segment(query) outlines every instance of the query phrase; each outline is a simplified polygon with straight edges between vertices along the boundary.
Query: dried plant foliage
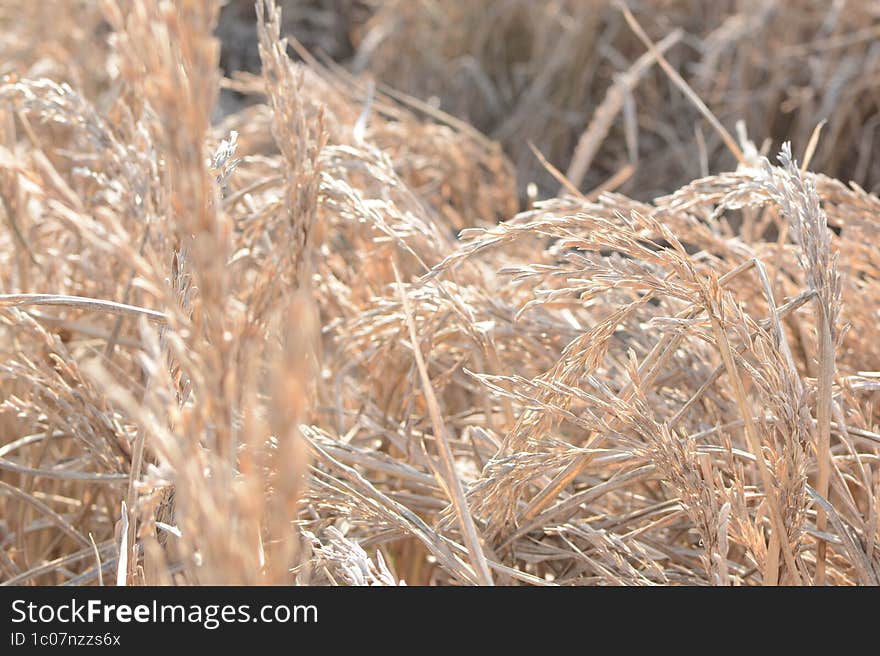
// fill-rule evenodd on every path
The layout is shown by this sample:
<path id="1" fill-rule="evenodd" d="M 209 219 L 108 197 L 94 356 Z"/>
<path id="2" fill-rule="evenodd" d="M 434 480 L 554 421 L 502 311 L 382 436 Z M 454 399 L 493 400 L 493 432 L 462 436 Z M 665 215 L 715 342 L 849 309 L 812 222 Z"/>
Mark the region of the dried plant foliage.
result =
<path id="1" fill-rule="evenodd" d="M 877 170 L 871 157 L 877 99 L 866 93 L 878 32 L 870 3 L 832 5 L 804 0 L 791 9 L 667 2 L 666 19 L 601 3 L 492 1 L 482 8 L 461 2 L 301 2 L 291 22 L 271 0 L 256 1 L 253 44 L 260 70 L 221 77 L 220 5 L 209 0 L 106 0 L 100 3 L 61 3 L 77 29 L 44 43 L 47 3 L 33 3 L 3 42 L 0 94 L 0 427 L 0 582 L 7 584 L 130 584 L 877 585 L 880 581 L 880 330 Z M 343 62 L 317 58 L 286 33 L 319 24 L 323 14 L 344 22 L 308 45 Z M 233 111 L 216 111 L 222 88 L 249 100 Z M 748 137 L 780 139 L 771 158 Z M 818 141 L 810 138 L 821 116 L 830 118 Z M 725 128 L 744 118 L 735 144 Z M 449 115 L 423 100 L 435 93 Z M 523 181 L 539 184 L 522 203 Z M 772 51 L 751 45 L 774 36 Z M 332 49 L 342 33 L 351 48 Z"/>
<path id="2" fill-rule="evenodd" d="M 560 187 L 529 150 L 530 141 L 560 170 L 567 170 L 584 136 L 596 153 L 584 171 L 583 189 L 592 189 L 629 164 L 638 166 L 621 191 L 641 200 L 651 199 L 706 173 L 706 159 L 728 169 L 733 161 L 720 138 L 705 125 L 696 125 L 699 113 L 660 68 L 641 58 L 645 50 L 612 0 L 383 0 L 365 24 L 358 14 L 348 13 L 356 48 L 352 61 L 354 70 L 368 72 L 389 86 L 420 98 L 436 97 L 442 109 L 469 122 L 502 143 L 516 165 L 522 193 L 532 180 L 549 193 Z M 659 2 L 626 2 L 658 44 L 680 29 L 681 43 L 665 52 L 669 60 L 726 126 L 743 119 L 757 144 L 769 138 L 775 151 L 786 141 L 805 145 L 817 122 L 830 120 L 814 158 L 816 169 L 875 191 L 880 180 L 880 164 L 875 157 L 880 106 L 873 91 L 877 81 L 880 6 L 868 1 L 791 0 L 779 4 L 760 0 L 705 2 L 666 0 Z"/>

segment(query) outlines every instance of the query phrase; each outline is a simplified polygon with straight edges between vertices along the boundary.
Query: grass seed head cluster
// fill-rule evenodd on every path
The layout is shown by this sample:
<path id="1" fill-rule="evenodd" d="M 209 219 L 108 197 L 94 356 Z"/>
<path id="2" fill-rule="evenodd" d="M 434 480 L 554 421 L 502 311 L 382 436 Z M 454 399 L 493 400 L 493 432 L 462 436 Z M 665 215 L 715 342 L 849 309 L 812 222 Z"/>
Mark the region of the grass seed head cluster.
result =
<path id="1" fill-rule="evenodd" d="M 257 1 L 251 42 L 223 21 L 247 3 L 203 0 L 103 0 L 99 2 L 0 3 L 5 30 L 0 47 L 0 582 L 8 584 L 397 584 L 630 585 L 880 584 L 880 252 L 877 78 L 880 15 L 871 2 L 699 3 L 688 0 L 648 3 L 494 0 L 484 3 L 381 0 Z M 221 76 L 221 37 L 245 39 L 254 70 Z M 241 102 L 220 112 L 231 93 Z"/>

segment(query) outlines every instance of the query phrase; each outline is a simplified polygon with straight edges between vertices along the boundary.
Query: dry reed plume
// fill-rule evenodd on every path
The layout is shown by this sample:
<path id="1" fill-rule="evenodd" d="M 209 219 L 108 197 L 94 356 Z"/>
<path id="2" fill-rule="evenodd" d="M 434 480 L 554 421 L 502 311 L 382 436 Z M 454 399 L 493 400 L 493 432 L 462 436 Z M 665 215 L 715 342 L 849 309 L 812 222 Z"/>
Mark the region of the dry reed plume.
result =
<path id="1" fill-rule="evenodd" d="M 880 272 L 877 134 L 880 14 L 871 2 L 703 3 L 687 0 L 650 3 L 496 0 L 487 3 L 378 0 L 258 1 L 252 26 L 240 27 L 250 3 L 203 0 L 104 0 L 97 2 L 0 3 L 0 17 L 16 22 L 0 38 L 0 391 L 0 583 L 13 584 L 875 585 L 880 584 Z M 47 30 L 48 21 L 69 20 L 72 30 Z"/>

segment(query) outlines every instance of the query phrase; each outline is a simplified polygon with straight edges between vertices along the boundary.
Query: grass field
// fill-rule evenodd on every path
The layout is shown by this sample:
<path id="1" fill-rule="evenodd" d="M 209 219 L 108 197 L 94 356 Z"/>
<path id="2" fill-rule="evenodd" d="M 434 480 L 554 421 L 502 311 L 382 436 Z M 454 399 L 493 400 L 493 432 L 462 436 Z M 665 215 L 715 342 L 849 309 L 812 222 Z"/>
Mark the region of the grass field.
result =
<path id="1" fill-rule="evenodd" d="M 283 0 L 217 2 L 210 0 L 0 0 L 0 583 L 24 585 L 264 584 L 401 585 L 880 585 L 880 67 L 880 6 L 867 0 L 629 0 Z"/>

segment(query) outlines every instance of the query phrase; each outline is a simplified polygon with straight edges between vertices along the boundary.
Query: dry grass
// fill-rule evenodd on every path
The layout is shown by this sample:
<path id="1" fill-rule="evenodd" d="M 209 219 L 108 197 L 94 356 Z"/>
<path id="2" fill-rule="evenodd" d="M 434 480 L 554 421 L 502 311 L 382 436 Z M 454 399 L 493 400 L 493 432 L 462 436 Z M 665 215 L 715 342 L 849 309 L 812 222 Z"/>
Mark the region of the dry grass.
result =
<path id="1" fill-rule="evenodd" d="M 282 3 L 296 19 L 284 21 L 271 0 L 259 0 L 252 44 L 261 71 L 220 77 L 219 4 L 206 0 L 106 0 L 102 2 L 0 3 L 0 14 L 17 20 L 0 39 L 0 333 L 0 582 L 7 584 L 142 584 L 877 585 L 880 581 L 880 321 L 880 198 L 876 150 L 879 14 L 869 2 L 697 3 L 692 0 L 640 3 L 498 0 L 485 3 L 380 0 Z M 239 94 L 235 110 L 215 111 L 221 88 Z M 47 31 L 48 11 L 77 28 Z M 286 44 L 286 30 L 312 38 Z"/>

